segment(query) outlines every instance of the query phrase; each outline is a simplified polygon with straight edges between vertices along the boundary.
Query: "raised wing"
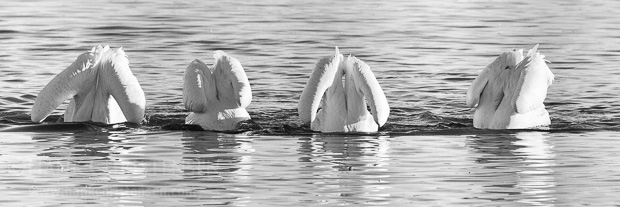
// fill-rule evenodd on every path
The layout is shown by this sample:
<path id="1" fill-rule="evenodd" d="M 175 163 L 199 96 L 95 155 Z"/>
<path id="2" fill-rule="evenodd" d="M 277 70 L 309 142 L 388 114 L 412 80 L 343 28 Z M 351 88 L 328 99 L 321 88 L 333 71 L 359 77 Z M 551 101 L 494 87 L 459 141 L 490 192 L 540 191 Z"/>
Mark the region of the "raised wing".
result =
<path id="1" fill-rule="evenodd" d="M 186 69 L 184 73 L 183 92 L 183 99 L 186 109 L 187 109 L 193 112 L 197 112 L 201 113 L 206 111 L 207 101 L 207 96 L 205 88 L 205 81 L 206 75 L 211 73 L 207 65 L 205 65 L 202 61 L 198 60 L 194 60 Z"/>
<path id="2" fill-rule="evenodd" d="M 245 72 L 242 66 L 238 60 L 228 55 L 222 51 L 219 50 L 214 52 L 213 56 L 214 56 L 216 62 L 215 66 L 214 73 L 222 72 L 224 76 L 227 76 L 230 81 L 232 85 L 232 93 L 234 94 L 233 98 L 236 104 L 240 107 L 247 107 L 250 103 L 252 99 L 252 94 L 250 84 Z M 221 87 L 229 87 L 230 85 L 226 83 L 221 83 L 223 84 L 217 86 L 219 91 Z"/>
<path id="3" fill-rule="evenodd" d="M 387 121 L 390 111 L 390 109 L 385 95 L 379 83 L 368 65 L 362 61 L 354 57 L 349 56 L 345 63 L 347 67 L 351 67 L 353 74 L 352 74 L 356 84 L 362 92 L 366 98 L 369 105 L 375 121 L 379 126 L 383 126 Z"/>
<path id="4" fill-rule="evenodd" d="M 491 78 L 499 79 L 500 81 L 504 81 L 501 74 L 505 74 L 506 70 L 514 69 L 517 64 L 521 61 L 523 57 L 521 48 L 518 50 L 514 50 L 507 52 L 502 53 L 478 75 L 471 85 L 467 92 L 466 99 L 466 105 L 471 108 L 475 108 L 478 103 L 479 105 L 480 98 L 488 83 Z"/>
<path id="5" fill-rule="evenodd" d="M 83 53 L 68 67 L 53 78 L 39 93 L 31 110 L 31 120 L 34 122 L 41 122 L 50 114 L 62 103 L 66 100 L 76 95 L 86 82 L 89 84 L 94 82 L 96 77 L 97 76 L 91 75 L 96 72 L 93 66 L 95 63 L 95 48 L 89 52 Z"/>
<path id="6" fill-rule="evenodd" d="M 136 123 L 140 124 L 144 117 L 145 105 L 145 95 L 137 79 L 130 70 L 129 62 L 122 48 L 111 50 L 109 50 L 102 55 L 99 70 L 99 86 L 101 90 L 105 90 L 115 99 L 128 122 Z"/>
<path id="7" fill-rule="evenodd" d="M 338 48 L 336 47 L 334 56 L 322 58 L 316 65 L 314 70 L 303 91 L 298 106 L 298 113 L 303 124 L 309 124 L 315 119 L 318 108 L 325 91 L 331 86 L 334 81 L 335 76 L 343 56 L 339 52 Z"/>
<path id="8" fill-rule="evenodd" d="M 482 93 L 489 80 L 489 72 L 490 68 L 486 67 L 475 79 L 469 88 L 466 95 L 466 105 L 471 108 L 474 108 L 479 102 Z"/>
<path id="9" fill-rule="evenodd" d="M 519 81 L 516 90 L 516 95 L 513 96 L 512 103 L 514 108 L 517 113 L 523 114 L 538 108 L 543 105 L 544 99 L 546 98 L 548 86 L 552 84 L 554 78 L 553 74 L 545 63 L 544 56 L 537 51 L 538 45 L 531 49 L 523 60 L 517 67 L 517 71 L 521 73 Z"/>

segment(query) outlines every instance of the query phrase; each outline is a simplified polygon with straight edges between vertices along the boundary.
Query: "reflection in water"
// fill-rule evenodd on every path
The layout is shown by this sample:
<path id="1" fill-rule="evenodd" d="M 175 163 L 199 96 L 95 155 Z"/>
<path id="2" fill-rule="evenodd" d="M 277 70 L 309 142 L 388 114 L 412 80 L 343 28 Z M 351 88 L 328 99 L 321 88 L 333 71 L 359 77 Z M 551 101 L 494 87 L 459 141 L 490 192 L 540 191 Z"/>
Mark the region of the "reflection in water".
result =
<path id="1" fill-rule="evenodd" d="M 93 133 L 70 134 L 66 136 L 39 134 L 30 134 L 38 150 L 37 156 L 29 159 L 28 166 L 15 166 L 10 169 L 28 170 L 28 175 L 33 177 L 25 180 L 42 184 L 26 183 L 37 188 L 32 190 L 34 196 L 48 200 L 58 200 L 79 201 L 86 198 L 96 198 L 96 203 L 111 203 L 115 205 L 150 206 L 155 203 L 175 205 L 180 201 L 200 198 L 209 200 L 201 204 L 227 205 L 247 205 L 252 182 L 250 178 L 252 165 L 252 140 L 246 136 L 203 132 L 184 132 L 181 140 L 179 135 L 173 136 L 163 136 L 169 139 L 152 140 L 139 133 L 113 133 L 91 132 Z M 175 198 L 161 200 L 161 198 Z"/>
<path id="2" fill-rule="evenodd" d="M 514 187 L 521 189 L 524 196 L 526 197 L 518 201 L 532 205 L 552 205 L 556 199 L 553 195 L 554 193 L 553 189 L 555 185 L 554 171 L 551 169 L 555 164 L 554 159 L 555 155 L 551 150 L 554 146 L 549 145 L 547 140 L 548 136 L 542 132 L 523 132 L 515 134 L 519 140 L 512 143 L 516 145 L 524 146 L 514 150 L 515 155 L 523 157 L 524 168 L 518 172 L 519 178 L 518 185 Z"/>
<path id="3" fill-rule="evenodd" d="M 36 141 L 36 144 L 45 148 L 36 156 L 43 157 L 44 162 L 36 162 L 39 166 L 33 169 L 41 173 L 37 181 L 43 180 L 47 181 L 47 186 L 42 186 L 35 191 L 37 197 L 52 197 L 52 199 L 66 199 L 66 197 L 78 198 L 86 196 L 94 196 L 104 199 L 108 197 L 114 197 L 113 203 L 121 204 L 126 203 L 139 204 L 149 200 L 143 197 L 150 188 L 146 187 L 143 182 L 147 177 L 147 171 L 151 163 L 136 158 L 145 147 L 142 143 L 146 138 L 138 134 L 112 133 L 102 132 L 88 132 L 90 133 L 74 134 L 65 137 L 51 136 L 43 134 L 32 134 L 32 140 Z M 47 180 L 40 177 L 49 178 Z"/>
<path id="4" fill-rule="evenodd" d="M 515 134 L 464 136 L 406 136 L 394 137 L 315 134 L 311 136 L 294 137 L 233 135 L 204 132 L 165 132 L 146 134 L 131 132 L 118 134 L 106 133 L 55 134 L 33 133 L 2 133 L 10 138 L 0 137 L 2 148 L 0 152 L 0 206 L 41 206 L 51 204 L 71 204 L 81 206 L 90 203 L 99 206 L 181 206 L 208 205 L 263 206 L 304 204 L 309 207 L 318 204 L 336 205 L 441 206 L 516 206 L 525 205 L 548 206 L 579 203 L 588 204 L 616 204 L 618 172 L 617 151 L 618 133 L 600 132 L 580 134 L 533 132 L 519 132 Z M 592 137 L 608 137 L 598 141 Z"/>
<path id="5" fill-rule="evenodd" d="M 184 180 L 194 182 L 192 185 L 197 193 L 206 194 L 204 197 L 212 199 L 213 204 L 242 205 L 246 205 L 250 200 L 248 189 L 253 189 L 247 185 L 253 185 L 251 178 L 252 158 L 251 153 L 255 151 L 252 146 L 252 139 L 242 135 L 214 133 L 208 132 L 184 132 L 182 142 L 184 148 L 182 160 L 180 166 L 183 173 Z"/>
<path id="6" fill-rule="evenodd" d="M 64 137 L 33 134 L 32 139 L 45 148 L 37 155 L 46 162 L 34 162 L 42 165 L 35 168 L 41 173 L 35 173 L 37 182 L 47 183 L 50 187 L 40 186 L 35 196 L 53 198 L 58 195 L 60 199 L 94 197 L 101 199 L 111 198 L 115 199 L 97 202 L 112 203 L 119 205 L 149 206 L 154 203 L 161 204 L 168 202 L 172 205 L 177 204 L 179 200 L 191 200 L 197 198 L 209 199 L 205 204 L 247 205 L 248 201 L 247 189 L 251 189 L 250 170 L 252 166 L 252 158 L 249 154 L 254 151 L 249 138 L 245 136 L 202 132 L 183 132 L 183 138 L 179 140 L 178 136 L 169 136 L 170 140 L 148 140 L 144 135 L 104 133 L 74 134 Z M 176 199 L 159 200 L 154 198 L 173 197 Z M 174 146 L 177 142 L 181 146 Z"/>
<path id="7" fill-rule="evenodd" d="M 301 155 L 299 158 L 300 166 L 302 173 L 307 173 L 312 187 L 320 189 L 313 192 L 320 192 L 315 196 L 326 197 L 332 197 L 343 199 L 341 202 L 360 204 L 364 203 L 385 204 L 389 202 L 390 195 L 382 192 L 390 186 L 386 179 L 390 178 L 386 168 L 390 160 L 388 153 L 389 149 L 389 144 L 388 137 L 384 136 L 345 136 L 315 135 L 311 138 L 301 138 L 299 141 L 300 147 L 298 150 Z"/>
<path id="8" fill-rule="evenodd" d="M 473 137 L 469 137 L 467 141 L 469 146 L 479 155 L 475 157 L 476 163 L 480 164 L 479 168 L 472 169 L 473 176 L 473 180 L 482 184 L 482 195 L 475 198 L 493 200 L 499 199 L 514 200 L 517 202 L 533 205 L 552 206 L 556 199 L 552 190 L 555 186 L 554 172 L 552 168 L 555 164 L 554 159 L 555 155 L 552 150 L 553 146 L 549 144 L 547 132 L 519 132 L 515 134 L 489 135 L 478 135 Z"/>

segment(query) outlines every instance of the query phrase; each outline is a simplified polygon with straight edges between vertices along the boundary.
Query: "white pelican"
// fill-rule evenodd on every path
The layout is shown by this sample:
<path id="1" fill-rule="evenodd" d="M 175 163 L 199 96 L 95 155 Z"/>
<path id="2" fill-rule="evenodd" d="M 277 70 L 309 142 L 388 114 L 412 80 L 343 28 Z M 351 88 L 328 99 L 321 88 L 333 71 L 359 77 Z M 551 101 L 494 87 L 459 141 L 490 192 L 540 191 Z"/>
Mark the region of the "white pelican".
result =
<path id="1" fill-rule="evenodd" d="M 527 55 L 523 58 L 523 49 L 503 53 L 492 63 L 485 68 L 473 82 L 467 93 L 466 100 L 467 107 L 477 107 L 474 116 L 474 127 L 478 128 L 495 129 L 516 129 L 531 128 L 550 125 L 550 118 L 543 102 L 546 97 L 548 87 L 552 84 L 554 76 L 546 64 L 545 56 L 537 52 L 538 44 L 528 51 Z"/>
<path id="2" fill-rule="evenodd" d="M 387 100 L 379 84 L 369 66 L 362 61 L 354 57 L 350 56 L 345 59 L 336 47 L 334 56 L 327 57 L 320 59 L 304 89 L 298 105 L 298 111 L 301 121 L 305 124 L 309 124 L 312 130 L 324 132 L 376 132 L 380 126 L 384 125 L 388 118 L 390 110 Z M 366 99 L 368 101 L 372 114 L 367 111 Z M 322 99 L 322 109 L 317 110 Z"/>
<path id="3" fill-rule="evenodd" d="M 215 63 L 210 67 L 199 60 L 194 60 L 187 68 L 184 73 L 183 98 L 186 109 L 192 111 L 186 118 L 186 124 L 193 124 L 200 125 L 203 129 L 221 131 L 234 130 L 238 122 L 250 119 L 249 115 L 245 108 L 250 104 L 252 97 L 252 93 L 248 79 L 239 61 L 220 50 L 214 52 Z"/>
<path id="4" fill-rule="evenodd" d="M 131 122 L 140 124 L 143 119 L 145 107 L 145 96 L 140 84 L 130 70 L 128 60 L 122 48 L 112 49 L 107 46 L 97 46 L 79 56 L 76 61 L 55 77 L 43 88 L 37 97 L 31 112 L 31 118 L 33 122 L 41 122 L 65 100 L 71 99 L 67 109 L 64 114 L 64 122 L 76 122 L 91 121 L 105 123 Z"/>

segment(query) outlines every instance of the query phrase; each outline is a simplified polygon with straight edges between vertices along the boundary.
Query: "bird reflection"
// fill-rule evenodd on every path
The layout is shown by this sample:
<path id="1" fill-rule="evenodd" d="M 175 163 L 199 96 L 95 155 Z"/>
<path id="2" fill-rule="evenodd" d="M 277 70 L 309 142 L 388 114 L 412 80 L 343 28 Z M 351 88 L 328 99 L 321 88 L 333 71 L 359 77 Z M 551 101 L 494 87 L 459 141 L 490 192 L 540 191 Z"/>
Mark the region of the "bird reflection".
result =
<path id="1" fill-rule="evenodd" d="M 187 131 L 183 133 L 182 144 L 184 148 L 183 156 L 180 165 L 183 174 L 184 180 L 192 180 L 192 187 L 209 191 L 204 191 L 207 195 L 212 194 L 227 197 L 226 202 L 233 200 L 234 203 L 241 205 L 249 199 L 249 194 L 245 194 L 237 189 L 231 189 L 231 186 L 248 185 L 252 185 L 251 179 L 252 157 L 253 147 L 251 143 L 251 138 L 241 134 L 227 134 L 204 131 L 196 132 Z"/>
<path id="2" fill-rule="evenodd" d="M 73 164 L 80 165 L 88 164 L 88 162 L 81 162 L 79 161 L 100 160 L 109 160 L 110 150 L 114 143 L 120 143 L 120 139 L 110 139 L 110 133 L 93 132 L 91 133 L 80 133 L 69 136 L 60 136 L 57 134 L 33 134 L 31 139 L 38 141 L 39 144 L 48 143 L 53 145 L 37 155 L 39 156 L 56 157 L 67 157 L 68 161 Z M 81 160 L 80 157 L 84 157 Z M 59 141 L 60 139 L 64 141 Z"/>
<path id="3" fill-rule="evenodd" d="M 46 147 L 37 155 L 47 157 L 39 168 L 47 175 L 54 178 L 50 181 L 52 189 L 43 189 L 63 195 L 99 196 L 114 196 L 118 202 L 142 203 L 148 201 L 143 197 L 153 189 L 144 183 L 148 173 L 147 170 L 152 167 L 153 163 L 139 159 L 145 146 L 142 142 L 147 138 L 134 134 L 113 133 L 97 131 L 97 132 L 80 133 L 67 135 L 51 134 L 32 134 L 32 139 L 37 141 L 37 145 Z M 67 186 L 57 185 L 64 182 Z"/>
<path id="4" fill-rule="evenodd" d="M 468 144 L 476 154 L 475 159 L 476 163 L 481 164 L 470 170 L 476 182 L 481 182 L 484 195 L 477 196 L 480 198 L 487 197 L 492 200 L 497 196 L 507 200 L 514 200 L 521 203 L 546 206 L 551 205 L 555 202 L 554 191 L 555 183 L 554 172 L 552 168 L 555 164 L 554 159 L 555 155 L 553 151 L 553 146 L 549 144 L 547 132 L 530 131 L 532 132 L 518 132 L 514 134 L 486 135 L 478 135 L 467 139 Z"/>
<path id="5" fill-rule="evenodd" d="M 251 156 L 245 152 L 253 151 L 250 140 L 246 137 L 242 135 L 217 133 L 211 132 L 184 132 L 184 139 L 182 139 L 185 150 L 183 154 L 183 160 L 190 168 L 184 169 L 185 172 L 192 172 L 187 175 L 201 176 L 218 175 L 225 173 L 233 173 L 240 176 L 247 175 L 247 171 L 251 166 Z"/>
<path id="6" fill-rule="evenodd" d="M 388 203 L 389 194 L 381 192 L 390 187 L 387 182 L 388 176 L 386 167 L 390 160 L 388 153 L 390 148 L 389 143 L 389 138 L 385 136 L 354 136 L 328 135 L 322 134 L 320 135 L 315 135 L 310 138 L 301 138 L 299 141 L 300 147 L 298 150 L 301 155 L 298 161 L 301 163 L 302 171 L 311 174 L 313 178 L 318 178 L 311 184 L 320 190 L 313 190 L 317 192 L 324 192 L 326 197 L 331 194 L 336 194 L 342 197 L 351 197 L 351 199 L 358 199 L 362 198 L 367 199 L 371 202 L 382 203 Z"/>

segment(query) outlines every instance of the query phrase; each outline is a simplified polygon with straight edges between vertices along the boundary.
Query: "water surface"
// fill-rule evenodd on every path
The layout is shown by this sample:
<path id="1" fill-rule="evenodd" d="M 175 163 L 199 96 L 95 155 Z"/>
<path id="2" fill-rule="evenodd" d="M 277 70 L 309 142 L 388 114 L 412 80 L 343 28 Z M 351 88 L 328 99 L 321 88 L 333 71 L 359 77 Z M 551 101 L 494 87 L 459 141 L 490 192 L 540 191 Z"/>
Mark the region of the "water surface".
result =
<path id="1" fill-rule="evenodd" d="M 174 206 L 217 205 L 243 206 L 340 205 L 433 206 L 559 206 L 582 205 L 605 206 L 618 205 L 616 195 L 620 190 L 617 184 L 620 168 L 616 158 L 619 133 L 602 131 L 583 133 L 520 132 L 512 134 L 447 135 L 443 136 L 337 136 L 324 135 L 302 136 L 260 136 L 228 135 L 203 132 L 46 134 L 42 133 L 5 133 L 11 137 L 0 139 L 4 149 L 0 158 L 2 174 L 0 192 L 4 195 L 0 202 L 9 205 L 83 205 Z"/>
<path id="2" fill-rule="evenodd" d="M 131 67 L 147 95 L 147 124 L 138 128 L 119 126 L 78 125 L 58 128 L 53 125 L 38 132 L 0 132 L 0 173 L 0 205 L 53 206 L 63 205 L 162 206 L 226 205 L 237 206 L 345 205 L 424 206 L 518 206 L 617 205 L 619 173 L 616 159 L 620 109 L 618 105 L 620 48 L 618 1 L 549 1 L 539 2 L 505 1 L 267 1 L 256 2 L 240 1 L 20 1 L 8 0 L 0 5 L 0 129 L 28 126 L 31 107 L 38 93 L 54 76 L 72 63 L 78 55 L 99 44 L 125 48 Z M 369 64 L 385 92 L 393 113 L 379 133 L 363 135 L 329 135 L 312 132 L 300 125 L 296 109 L 300 94 L 317 60 L 332 53 L 336 45 L 343 54 L 352 54 Z M 472 129 L 471 110 L 464 106 L 466 90 L 478 73 L 500 53 L 515 48 L 529 48 L 538 43 L 541 52 L 552 62 L 549 66 L 556 77 L 545 102 L 553 123 L 547 131 L 486 131 Z M 239 134 L 188 131 L 173 127 L 182 124 L 187 113 L 182 104 L 182 73 L 194 58 L 212 64 L 212 50 L 224 50 L 241 62 L 251 82 L 253 100 L 248 109 L 254 122 L 249 131 Z M 54 123 L 60 120 L 65 103 L 46 121 Z"/>

